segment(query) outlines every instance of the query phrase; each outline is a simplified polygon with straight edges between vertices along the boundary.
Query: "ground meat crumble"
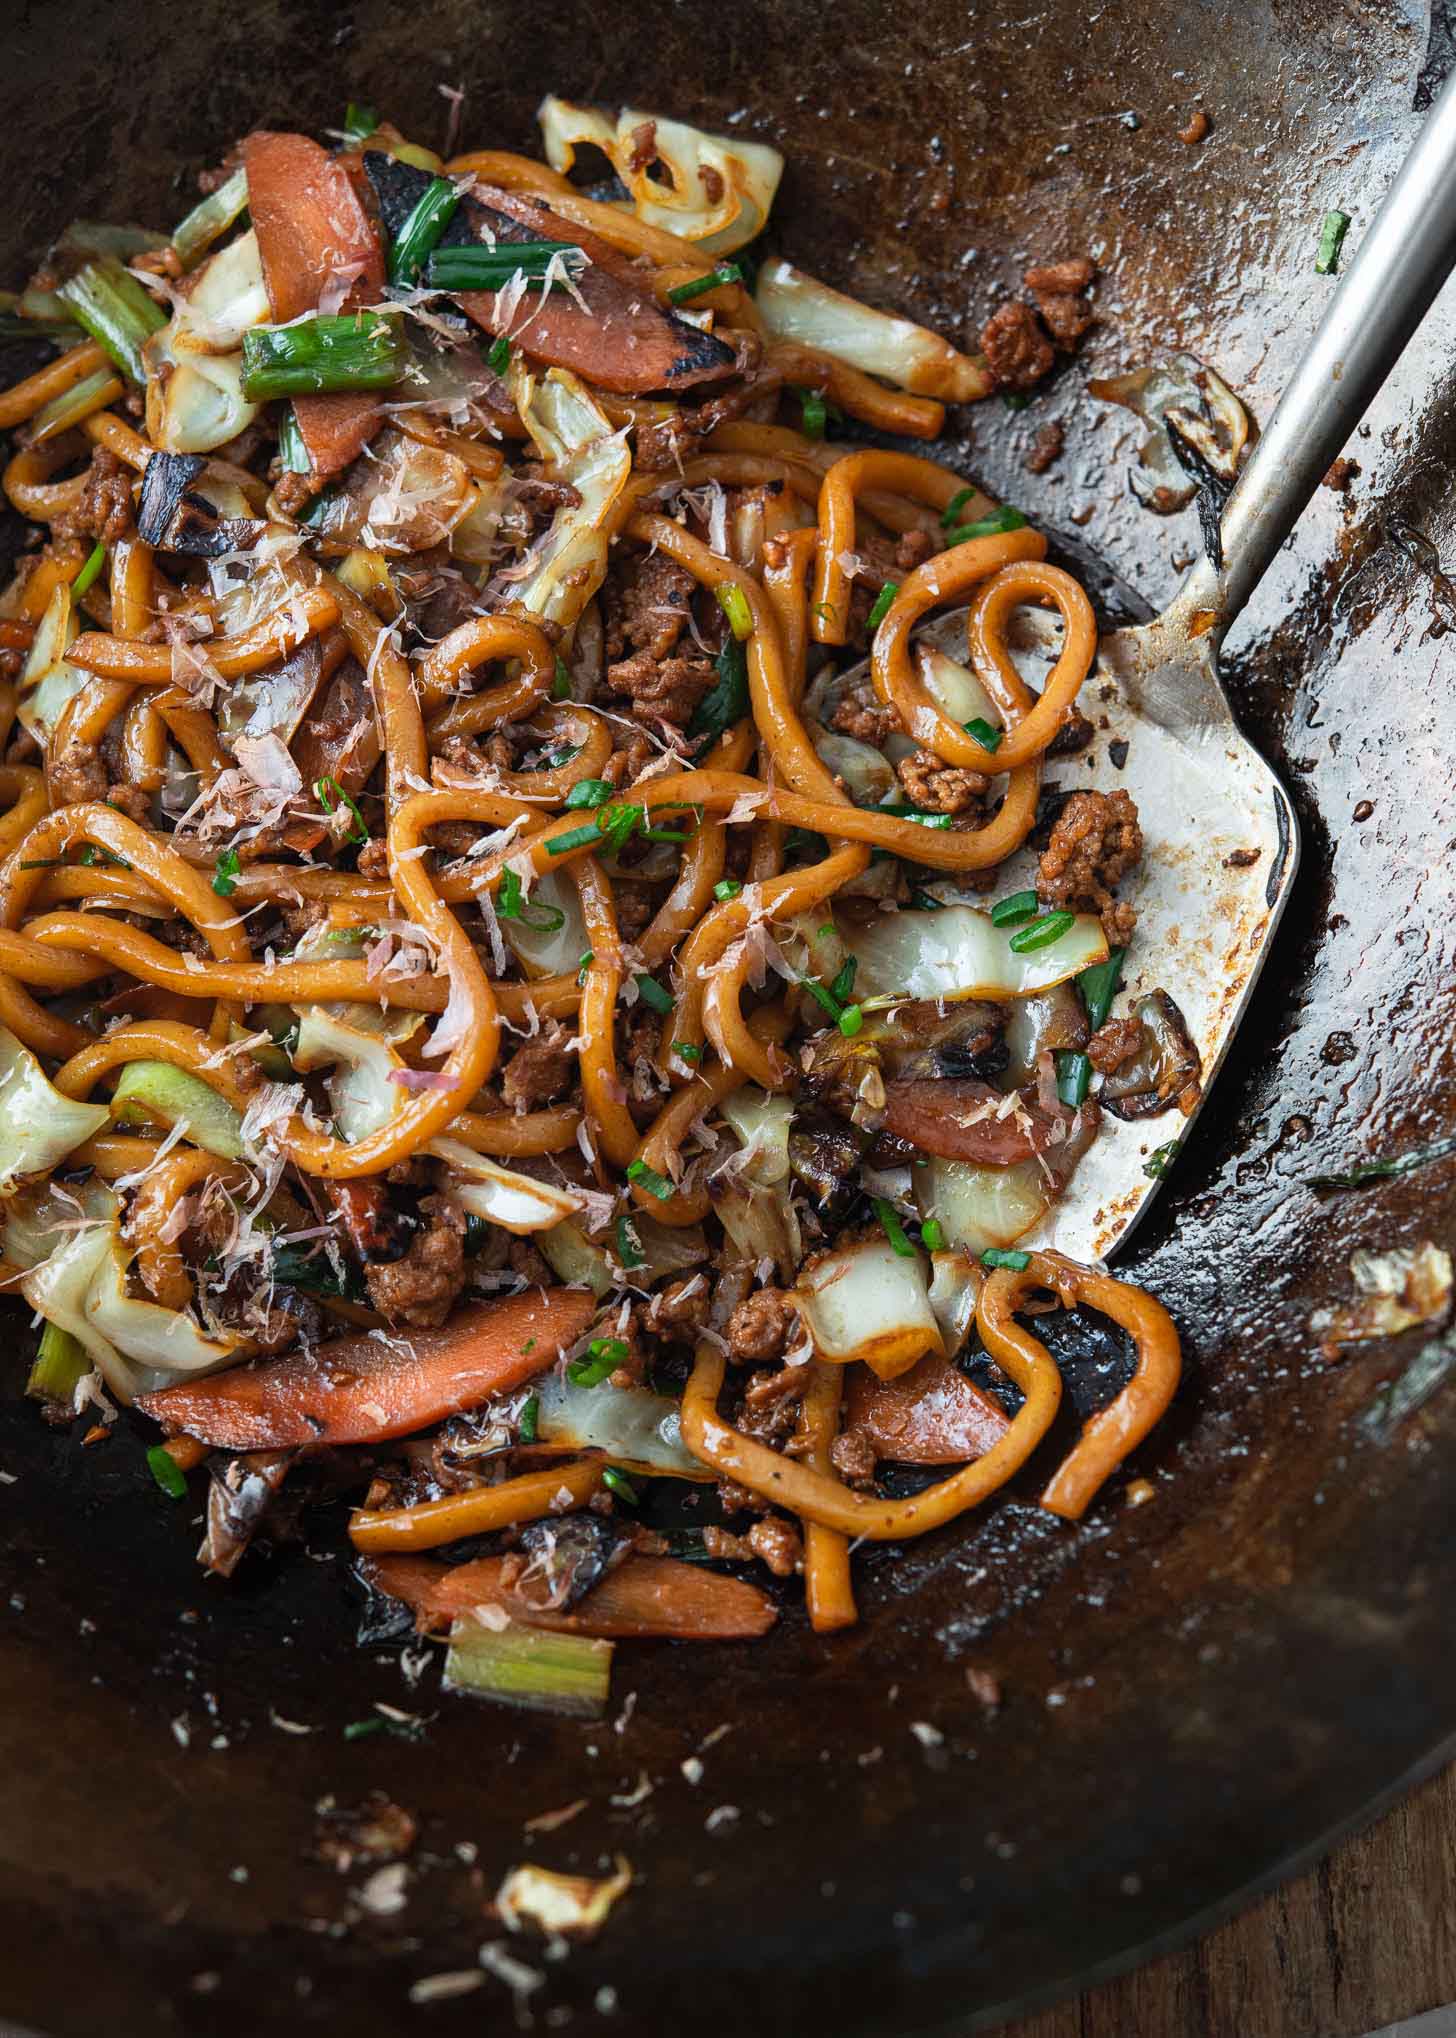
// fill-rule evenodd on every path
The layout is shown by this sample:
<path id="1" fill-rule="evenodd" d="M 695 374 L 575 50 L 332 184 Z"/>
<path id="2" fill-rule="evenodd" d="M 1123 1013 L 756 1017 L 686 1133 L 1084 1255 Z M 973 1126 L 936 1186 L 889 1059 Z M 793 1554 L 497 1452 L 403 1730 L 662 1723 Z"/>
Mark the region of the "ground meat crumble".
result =
<path id="1" fill-rule="evenodd" d="M 427 1225 L 412 1241 L 402 1260 L 365 1267 L 365 1281 L 370 1303 L 392 1324 L 415 1328 L 436 1327 L 444 1323 L 467 1280 L 463 1249 L 465 1219 L 459 1208 L 444 1196 L 424 1197 L 420 1208 Z"/>
<path id="2" fill-rule="evenodd" d="M 1125 946 L 1130 940 L 1137 921 L 1134 908 L 1113 898 L 1112 887 L 1142 858 L 1143 840 L 1136 807 L 1128 793 L 1119 789 L 1109 794 L 1088 790 L 1074 792 L 1061 809 L 1039 863 L 1036 888 L 1040 903 L 1056 909 L 1097 912 L 1110 945 Z"/>

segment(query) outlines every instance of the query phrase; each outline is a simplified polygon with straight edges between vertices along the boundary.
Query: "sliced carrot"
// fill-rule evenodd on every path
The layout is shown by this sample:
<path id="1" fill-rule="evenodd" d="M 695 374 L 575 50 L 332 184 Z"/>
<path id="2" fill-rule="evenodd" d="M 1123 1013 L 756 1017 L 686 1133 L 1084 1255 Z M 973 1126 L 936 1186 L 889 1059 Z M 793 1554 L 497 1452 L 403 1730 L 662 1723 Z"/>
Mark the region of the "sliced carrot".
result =
<path id="1" fill-rule="evenodd" d="M 356 271 L 340 309 L 353 309 L 380 301 L 386 274 L 380 239 L 345 167 L 315 142 L 300 134 L 257 131 L 243 140 L 242 154 L 248 180 L 249 201 L 272 316 L 281 323 L 316 309 L 325 286 L 334 277 Z M 295 398 L 298 427 L 316 477 L 328 480 L 357 458 L 377 426 L 379 399 L 367 393 L 345 393 Z"/>
<path id="2" fill-rule="evenodd" d="M 880 1458 L 915 1464 L 938 1464 L 970 1461 L 982 1456 L 1010 1429 L 1010 1420 L 998 1403 L 940 1356 L 928 1355 L 908 1372 L 890 1381 L 880 1381 L 865 1368 L 852 1368 L 846 1387 L 845 1433 L 867 1438 Z"/>
<path id="3" fill-rule="evenodd" d="M 564 290 L 531 294 L 528 310 L 518 310 L 512 319 L 523 351 L 537 359 L 576 371 L 599 388 L 623 394 L 682 389 L 726 378 L 736 367 L 734 352 L 715 337 L 677 317 L 657 302 L 648 277 L 592 233 L 562 219 L 520 194 L 479 187 L 463 208 L 478 237 L 504 243 L 544 238 L 580 246 L 590 260 L 577 281 L 575 296 Z M 460 307 L 487 331 L 494 332 L 495 292 L 459 292 Z"/>
<path id="4" fill-rule="evenodd" d="M 416 1432 L 517 1386 L 553 1364 L 586 1328 L 597 1306 L 591 1294 L 558 1287 L 467 1307 L 443 1328 L 386 1335 L 353 1334 L 329 1341 L 312 1353 L 295 1352 L 140 1396 L 137 1403 L 172 1433 L 184 1432 L 215 1448 L 250 1450 L 306 1445 L 371 1443 Z"/>
<path id="5" fill-rule="evenodd" d="M 549 1612 L 517 1599 L 501 1585 L 503 1558 L 486 1558 L 453 1568 L 409 1555 L 365 1559 L 359 1569 L 371 1586 L 410 1605 L 423 1632 L 445 1627 L 456 1617 L 483 1606 L 500 1607 L 523 1624 L 612 1639 L 661 1638 L 684 1640 L 746 1639 L 762 1635 L 774 1624 L 778 1612 L 767 1595 L 747 1582 L 664 1557 L 630 1556 L 568 1612 Z"/>

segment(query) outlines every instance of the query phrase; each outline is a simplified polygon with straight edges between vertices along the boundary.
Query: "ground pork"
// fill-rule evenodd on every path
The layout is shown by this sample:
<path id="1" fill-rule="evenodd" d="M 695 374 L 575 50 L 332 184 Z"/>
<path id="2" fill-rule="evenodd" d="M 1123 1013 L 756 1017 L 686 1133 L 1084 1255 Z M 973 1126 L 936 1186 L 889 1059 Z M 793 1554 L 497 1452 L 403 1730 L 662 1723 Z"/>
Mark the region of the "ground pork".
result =
<path id="1" fill-rule="evenodd" d="M 572 1087 L 573 1067 L 567 1036 L 559 1025 L 553 1022 L 544 1028 L 540 1037 L 528 1041 L 517 1050 L 506 1064 L 500 1080 L 501 1095 L 511 1109 L 527 1110 L 556 1101 Z"/>
<path id="2" fill-rule="evenodd" d="M 895 767 L 908 798 L 919 810 L 941 814 L 960 814 L 975 806 L 988 787 L 989 780 L 973 770 L 945 766 L 932 751 L 919 750 Z"/>
<path id="3" fill-rule="evenodd" d="M 706 1280 L 698 1274 L 675 1279 L 653 1296 L 647 1306 L 646 1319 L 648 1326 L 661 1337 L 689 1343 L 694 1333 L 707 1325 L 712 1297 Z"/>
<path id="4" fill-rule="evenodd" d="M 1024 467 L 1033 474 L 1042 474 L 1052 467 L 1061 456 L 1064 448 L 1065 436 L 1064 426 L 1058 421 L 1052 420 L 1040 426 L 1023 461 Z"/>
<path id="5" fill-rule="evenodd" d="M 704 1547 L 710 1557 L 730 1561 L 762 1560 L 774 1576 L 786 1579 L 803 1568 L 803 1539 L 792 1523 L 778 1516 L 769 1516 L 753 1525 L 745 1536 L 739 1536 L 720 1527 L 710 1526 L 703 1530 Z"/>
<path id="6" fill-rule="evenodd" d="M 365 1267 L 365 1282 L 371 1304 L 392 1324 L 416 1328 L 436 1327 L 445 1321 L 466 1281 L 463 1242 L 465 1222 L 462 1212 L 446 1197 L 434 1196 L 423 1199 L 420 1208 L 427 1225 L 412 1241 L 402 1260 Z"/>
<path id="7" fill-rule="evenodd" d="M 1086 1051 L 1094 1069 L 1101 1074 L 1109 1074 L 1138 1055 L 1143 1045 L 1143 1029 L 1140 1019 L 1134 1017 L 1109 1021 L 1090 1038 Z"/>
<path id="8" fill-rule="evenodd" d="M 793 1437 L 799 1427 L 799 1406 L 809 1382 L 807 1368 L 802 1366 L 760 1370 L 752 1376 L 745 1391 L 737 1425 L 743 1433 L 760 1441 L 773 1443 Z"/>
<path id="9" fill-rule="evenodd" d="M 764 1288 L 748 1297 L 734 1309 L 727 1323 L 729 1358 L 736 1363 L 763 1362 L 780 1358 L 787 1344 L 795 1313 L 788 1296 L 780 1289 Z"/>
<path id="10" fill-rule="evenodd" d="M 1092 312 L 1081 293 L 1089 289 L 1095 277 L 1095 266 L 1086 257 L 1080 257 L 1045 266 L 1028 269 L 1022 279 L 1035 300 L 1038 312 L 1056 344 L 1067 351 L 1074 347 L 1092 323 Z"/>
<path id="11" fill-rule="evenodd" d="M 862 1432 L 849 1431 L 838 1436 L 831 1445 L 830 1456 L 832 1466 L 847 1485 L 858 1490 L 867 1490 L 873 1486 L 877 1461 L 874 1447 Z"/>
<path id="12" fill-rule="evenodd" d="M 702 698 L 713 688 L 717 677 L 713 663 L 701 656 L 669 656 L 659 660 L 644 652 L 609 666 L 606 679 L 612 689 L 631 698 L 633 711 L 646 722 L 677 730 L 685 730 Z"/>
<path id="13" fill-rule="evenodd" d="M 830 717 L 830 727 L 876 748 L 882 748 L 888 737 L 901 731 L 900 721 L 895 709 L 878 703 L 867 681 L 862 687 L 844 696 L 836 705 Z"/>
<path id="14" fill-rule="evenodd" d="M 625 739 L 624 747 L 614 751 L 603 770 L 602 775 L 614 789 L 622 789 L 635 781 L 651 761 L 654 754 L 654 746 L 644 731 L 635 731 Z"/>
<path id="15" fill-rule="evenodd" d="M 629 648 L 660 659 L 675 647 L 687 622 L 696 583 L 686 570 L 661 554 L 649 554 L 609 582 L 604 592 L 605 655 L 609 661 L 621 660 Z"/>
<path id="16" fill-rule="evenodd" d="M 998 384 L 1019 390 L 1031 389 L 1050 370 L 1054 362 L 1054 351 L 1033 310 L 1023 303 L 1015 302 L 1002 305 L 982 327 L 981 349 Z"/>
<path id="17" fill-rule="evenodd" d="M 132 527 L 132 471 L 104 446 L 94 450 L 78 505 L 55 518 L 51 527 L 53 536 L 68 536 L 101 541 L 110 546 L 126 536 Z"/>
<path id="18" fill-rule="evenodd" d="M 1052 908 L 1098 912 L 1110 945 L 1126 946 L 1136 925 L 1135 909 L 1114 899 L 1111 888 L 1141 859 L 1143 841 L 1136 807 L 1129 794 L 1120 789 L 1108 795 L 1091 790 L 1074 792 L 1061 809 L 1039 863 L 1036 888 L 1040 903 Z"/>
<path id="19" fill-rule="evenodd" d="M 551 1268 L 539 1250 L 528 1238 L 512 1236 L 507 1251 L 507 1265 L 512 1273 L 532 1285 L 545 1287 L 551 1285 L 554 1279 Z"/>

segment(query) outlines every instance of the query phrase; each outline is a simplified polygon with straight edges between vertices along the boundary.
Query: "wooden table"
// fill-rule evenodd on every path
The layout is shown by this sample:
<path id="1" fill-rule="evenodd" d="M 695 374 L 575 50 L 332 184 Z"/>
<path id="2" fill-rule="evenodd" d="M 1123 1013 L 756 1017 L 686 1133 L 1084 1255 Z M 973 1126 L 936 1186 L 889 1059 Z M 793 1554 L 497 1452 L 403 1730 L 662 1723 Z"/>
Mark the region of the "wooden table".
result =
<path id="1" fill-rule="evenodd" d="M 1282 1888 L 1193 1946 L 1003 2031 L 1000 2038 L 1355 2038 L 1398 2020 L 1456 2000 L 1456 1770 L 1455 1765 L 1420 1789 L 1382 1821 L 1345 1843 L 1313 1871 Z"/>

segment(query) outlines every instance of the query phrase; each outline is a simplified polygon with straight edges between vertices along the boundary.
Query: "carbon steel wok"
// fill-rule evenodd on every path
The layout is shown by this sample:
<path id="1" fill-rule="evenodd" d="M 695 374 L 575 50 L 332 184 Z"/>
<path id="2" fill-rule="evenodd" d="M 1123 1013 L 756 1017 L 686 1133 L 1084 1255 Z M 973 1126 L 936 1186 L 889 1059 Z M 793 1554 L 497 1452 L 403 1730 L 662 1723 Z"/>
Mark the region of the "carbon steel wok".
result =
<path id="1" fill-rule="evenodd" d="M 1348 1294 L 1351 1250 L 1454 1236 L 1456 1162 L 1323 1198 L 1310 1175 L 1445 1134 L 1456 1117 L 1456 984 L 1447 847 L 1456 835 L 1443 593 L 1385 533 L 1403 520 L 1453 558 L 1449 292 L 1359 440 L 1353 494 L 1322 493 L 1233 648 L 1235 705 L 1294 793 L 1308 852 L 1274 957 L 1215 1098 L 1128 1263 L 1175 1311 L 1190 1363 L 1175 1414 L 1130 1470 L 1154 1482 L 1153 1504 L 1128 1507 L 1124 1478 L 1079 1528 L 1038 1511 L 1028 1488 L 926 1543 L 868 1556 L 859 1629 L 822 1641 L 791 1610 L 768 1643 L 740 1650 L 621 1649 L 615 1693 L 636 1703 L 613 1727 L 553 1726 L 408 1689 L 395 1651 L 360 1654 L 340 1567 L 295 1552 L 219 1587 L 194 1570 L 192 1528 L 140 1473 L 132 1438 L 84 1451 L 19 1401 L 26 1329 L 11 1315 L 0 1485 L 0 2013 L 46 2033 L 381 2033 L 510 2028 L 503 1985 L 427 2008 L 406 2002 L 418 1977 L 472 1966 L 489 1927 L 481 1907 L 511 1862 L 587 1867 L 623 1852 L 641 1878 L 599 1939 L 554 1965 L 529 2008 L 544 2028 L 644 2030 L 904 2033 L 976 2028 L 1188 1935 L 1370 1813 L 1447 1752 L 1456 1724 L 1449 1641 L 1456 1339 L 1413 1335 L 1322 1359 L 1309 1317 Z M 444 134 L 442 83 L 466 87 L 466 135 L 531 147 L 533 105 L 547 88 L 743 125 L 780 143 L 790 161 L 776 237 L 804 265 L 959 333 L 1033 260 L 1090 251 L 1101 261 L 1100 324 L 1083 356 L 1021 415 L 992 402 L 965 421 L 977 476 L 1042 522 L 1114 613 L 1167 600 L 1197 528 L 1139 509 L 1126 485 L 1139 428 L 1081 395 L 1084 380 L 1185 345 L 1266 415 L 1323 302 L 1313 248 L 1329 205 L 1367 219 L 1442 64 L 1418 7 L 1352 0 L 1168 0 L 1157 9 L 838 5 L 519 6 L 55 1 L 20 8 L 4 32 L 0 239 L 7 284 L 74 214 L 172 221 L 197 170 L 252 124 L 334 126 L 347 97 L 373 100 L 425 140 Z M 373 1916 L 314 1851 L 317 1800 L 354 1803 L 376 1787 L 416 1813 L 422 1830 L 403 1909 Z M 1062 1341 L 1075 1402 L 1108 1394 L 1120 1359 L 1088 1326 Z M 433 1716 L 424 1740 L 342 1735 L 379 1698 Z M 1061 416 L 1068 451 L 1045 478 L 1022 468 L 1033 429 Z M 524 1820 L 584 1797 L 589 1807 L 554 1835 L 523 1836 Z M 966 1687 L 968 1665 L 993 1671 L 1006 1699 L 990 1717 Z M 723 1723 L 695 1787 L 679 1767 Z M 1197 103 L 1212 121 L 1199 147 L 1177 137 Z"/>

